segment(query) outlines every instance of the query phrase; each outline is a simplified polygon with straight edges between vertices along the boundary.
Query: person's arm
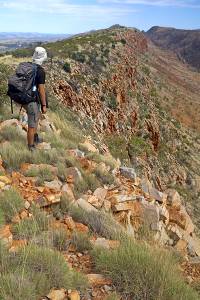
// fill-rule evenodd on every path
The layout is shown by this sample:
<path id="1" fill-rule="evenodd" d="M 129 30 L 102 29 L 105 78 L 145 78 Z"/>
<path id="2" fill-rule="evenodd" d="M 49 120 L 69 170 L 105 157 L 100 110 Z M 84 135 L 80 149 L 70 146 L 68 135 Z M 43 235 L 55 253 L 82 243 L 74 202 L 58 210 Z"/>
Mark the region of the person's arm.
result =
<path id="1" fill-rule="evenodd" d="M 39 84 L 38 87 L 39 95 L 41 100 L 42 112 L 42 113 L 46 113 L 47 109 L 46 104 L 46 97 L 45 84 Z"/>

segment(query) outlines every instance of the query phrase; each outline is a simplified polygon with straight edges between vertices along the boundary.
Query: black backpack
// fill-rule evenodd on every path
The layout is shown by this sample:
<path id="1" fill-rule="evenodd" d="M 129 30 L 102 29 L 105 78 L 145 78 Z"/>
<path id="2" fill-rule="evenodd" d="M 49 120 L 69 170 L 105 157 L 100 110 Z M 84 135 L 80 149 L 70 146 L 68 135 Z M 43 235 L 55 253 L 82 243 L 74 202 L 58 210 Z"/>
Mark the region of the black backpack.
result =
<path id="1" fill-rule="evenodd" d="M 8 90 L 7 95 L 10 97 L 11 101 L 11 108 L 12 106 L 12 101 L 14 101 L 22 105 L 28 104 L 28 103 L 37 101 L 37 89 L 35 85 L 35 83 L 37 72 L 37 65 L 30 62 L 23 62 L 25 63 L 20 63 L 17 69 L 15 74 L 10 77 L 8 81 Z M 12 107 L 12 111 L 13 113 L 13 109 Z"/>

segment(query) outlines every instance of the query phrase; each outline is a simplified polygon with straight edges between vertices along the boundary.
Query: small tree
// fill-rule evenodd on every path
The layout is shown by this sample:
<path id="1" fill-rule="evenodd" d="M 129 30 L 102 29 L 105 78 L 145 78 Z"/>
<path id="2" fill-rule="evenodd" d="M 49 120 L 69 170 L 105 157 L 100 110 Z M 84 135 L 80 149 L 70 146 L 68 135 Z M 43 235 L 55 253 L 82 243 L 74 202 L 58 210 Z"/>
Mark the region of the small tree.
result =
<path id="1" fill-rule="evenodd" d="M 63 66 L 64 71 L 68 73 L 71 73 L 71 68 L 70 63 L 66 62 Z"/>

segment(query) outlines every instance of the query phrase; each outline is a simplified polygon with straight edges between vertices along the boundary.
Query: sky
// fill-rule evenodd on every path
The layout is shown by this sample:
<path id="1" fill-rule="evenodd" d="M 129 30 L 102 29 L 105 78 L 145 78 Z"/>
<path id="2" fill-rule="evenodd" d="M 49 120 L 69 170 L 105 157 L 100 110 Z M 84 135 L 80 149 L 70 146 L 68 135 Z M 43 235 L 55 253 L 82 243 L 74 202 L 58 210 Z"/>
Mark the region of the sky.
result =
<path id="1" fill-rule="evenodd" d="M 154 25 L 188 29 L 200 29 L 200 0 L 84 0 L 0 0 L 0 32 L 29 32 L 52 33 L 58 33 L 71 34 L 83 32 L 95 29 L 105 28 L 114 24 L 118 24 L 136 28 L 146 31 Z"/>

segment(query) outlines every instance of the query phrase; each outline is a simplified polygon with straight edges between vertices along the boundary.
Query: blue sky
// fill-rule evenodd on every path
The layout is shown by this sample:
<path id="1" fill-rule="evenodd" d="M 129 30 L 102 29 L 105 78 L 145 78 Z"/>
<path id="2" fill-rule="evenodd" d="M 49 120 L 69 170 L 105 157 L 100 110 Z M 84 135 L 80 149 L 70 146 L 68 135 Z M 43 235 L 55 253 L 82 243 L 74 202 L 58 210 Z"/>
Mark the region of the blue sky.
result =
<path id="1" fill-rule="evenodd" d="M 16 0 L 0 0 L 0 32 L 8 32 L 12 31 L 19 32 L 32 32 L 55 33 L 76 33 L 83 32 L 94 29 L 105 28 L 117 23 L 123 25 L 136 27 L 142 30 L 146 30 L 155 25 L 175 27 L 178 28 L 193 29 L 200 28 L 200 0 L 92 0 Z"/>

